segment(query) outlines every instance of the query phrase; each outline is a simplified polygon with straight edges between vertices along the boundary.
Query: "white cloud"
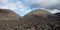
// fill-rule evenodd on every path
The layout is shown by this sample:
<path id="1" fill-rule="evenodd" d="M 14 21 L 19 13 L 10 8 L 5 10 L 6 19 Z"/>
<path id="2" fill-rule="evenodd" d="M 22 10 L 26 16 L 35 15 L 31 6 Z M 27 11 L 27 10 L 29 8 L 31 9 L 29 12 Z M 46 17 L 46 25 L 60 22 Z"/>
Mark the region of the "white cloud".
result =
<path id="1" fill-rule="evenodd" d="M 31 9 L 29 10 L 25 9 L 27 10 L 24 9 L 19 10 L 25 13 L 23 14 L 26 14 L 32 11 Z"/>
<path id="2" fill-rule="evenodd" d="M 60 12 L 60 10 L 55 9 L 48 11 L 53 14 L 59 12 Z"/>
<path id="3" fill-rule="evenodd" d="M 60 4 L 60 0 L 25 0 L 24 3 L 27 4 L 31 4 L 29 5 L 31 9 L 38 8 L 38 9 L 41 8 L 48 9 L 49 12 L 53 13 L 60 12 Z M 55 10 L 53 10 L 54 8 Z M 56 9 L 57 9 L 57 10 L 56 10 Z M 58 10 L 58 9 L 59 9 L 59 10 Z"/>
<path id="4" fill-rule="evenodd" d="M 0 9 L 12 9 L 10 10 L 14 11 L 20 15 L 20 14 L 23 15 L 21 14 L 24 13 L 23 14 L 26 14 L 27 11 L 26 8 L 21 1 L 17 0 L 15 2 L 15 3 L 10 2 L 15 0 L 8 1 L 10 0 L 0 0 Z M 21 12 L 23 12 L 19 13 L 20 10 Z M 15 11 L 17 10 L 18 12 Z M 25 11 L 26 11 L 26 12 L 25 13 Z"/>
<path id="5" fill-rule="evenodd" d="M 25 12 L 26 14 L 32 11 L 33 10 L 26 10 Z"/>
<path id="6" fill-rule="evenodd" d="M 24 9 L 26 7 L 18 0 L 14 3 L 12 3 L 7 0 L 0 0 L 0 4 L 1 2 L 0 7 L 0 8 L 7 9 L 15 10 L 16 9 L 21 8 L 19 9 Z M 12 1 L 13 1 L 14 0 L 12 0 Z M 2 6 L 3 5 L 5 6 Z"/>
<path id="7" fill-rule="evenodd" d="M 31 4 L 31 7 L 37 7 L 46 8 L 59 4 L 60 0 L 25 0 L 25 4 Z"/>
<path id="8" fill-rule="evenodd" d="M 30 8 L 35 8 L 35 7 L 44 9 L 43 8 L 45 9 L 46 7 L 47 9 L 60 9 L 60 3 L 59 4 L 60 0 L 23 0 L 24 1 L 24 4 L 21 1 L 18 0 L 15 1 L 15 3 L 10 2 L 9 0 L 0 0 L 0 8 L 3 8 L 3 9 L 10 9 L 14 11 L 14 10 L 18 10 L 22 12 L 25 14 L 28 13 L 28 12 L 33 11 L 31 9 L 29 10 L 29 9 L 27 10 L 27 7 L 25 5 L 27 5 L 30 6 Z M 52 10 L 51 12 L 53 13 L 58 12 L 59 10 Z M 14 0 L 11 0 L 11 1 L 14 1 Z M 24 5 L 25 4 L 25 5 Z"/>

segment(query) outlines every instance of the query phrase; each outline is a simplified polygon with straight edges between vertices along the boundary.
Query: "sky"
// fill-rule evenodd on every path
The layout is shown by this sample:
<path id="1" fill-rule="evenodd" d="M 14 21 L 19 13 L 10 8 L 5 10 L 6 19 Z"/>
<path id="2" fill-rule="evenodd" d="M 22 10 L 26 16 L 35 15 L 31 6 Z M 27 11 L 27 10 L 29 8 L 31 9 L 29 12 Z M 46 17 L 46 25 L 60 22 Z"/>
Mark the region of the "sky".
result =
<path id="1" fill-rule="evenodd" d="M 60 12 L 60 0 L 0 0 L 0 8 L 3 9 L 10 9 L 16 13 L 22 16 L 23 16 L 32 11 L 35 9 L 44 9 L 49 12 L 52 13 Z"/>

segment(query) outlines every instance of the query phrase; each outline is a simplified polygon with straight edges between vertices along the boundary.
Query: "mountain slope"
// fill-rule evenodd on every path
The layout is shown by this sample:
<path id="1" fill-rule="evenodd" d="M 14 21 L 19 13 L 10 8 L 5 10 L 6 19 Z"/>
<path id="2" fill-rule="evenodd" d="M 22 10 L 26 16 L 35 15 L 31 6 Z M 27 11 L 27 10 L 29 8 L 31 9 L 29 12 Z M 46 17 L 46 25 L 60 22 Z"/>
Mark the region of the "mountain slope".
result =
<path id="1" fill-rule="evenodd" d="M 8 9 L 0 9 L 0 21 L 1 19 L 8 20 L 12 20 L 17 18 L 17 19 L 22 17 L 20 16 L 14 12 Z"/>
<path id="2" fill-rule="evenodd" d="M 34 27 L 36 29 L 37 27 L 37 30 L 43 30 L 43 29 L 47 30 L 51 30 L 52 28 L 52 30 L 57 28 L 56 27 L 60 27 L 59 24 L 60 26 L 59 22 L 60 24 L 60 18 L 56 16 L 55 15 L 43 10 L 39 9 L 37 10 L 35 10 L 31 12 L 24 16 L 22 21 L 21 22 L 24 26 L 25 27 Z M 60 28 L 58 28 L 58 29 L 59 29 Z"/>
<path id="3" fill-rule="evenodd" d="M 50 13 L 44 10 L 40 9 L 37 9 L 27 14 L 26 16 L 33 15 L 45 14 L 50 14 Z"/>
<path id="4" fill-rule="evenodd" d="M 20 19 L 21 21 L 21 16 L 20 16 L 14 12 L 8 9 L 0 9 L 0 30 L 13 30 L 13 29 L 18 27 L 18 23 Z"/>
<path id="5" fill-rule="evenodd" d="M 45 20 L 49 15 L 53 15 L 52 14 L 48 12 L 41 9 L 36 9 L 38 10 L 35 10 L 29 13 L 22 18 L 26 19 L 23 21 L 29 22 L 35 24 L 37 24 L 43 21 L 44 20 L 45 22 L 44 18 Z"/>

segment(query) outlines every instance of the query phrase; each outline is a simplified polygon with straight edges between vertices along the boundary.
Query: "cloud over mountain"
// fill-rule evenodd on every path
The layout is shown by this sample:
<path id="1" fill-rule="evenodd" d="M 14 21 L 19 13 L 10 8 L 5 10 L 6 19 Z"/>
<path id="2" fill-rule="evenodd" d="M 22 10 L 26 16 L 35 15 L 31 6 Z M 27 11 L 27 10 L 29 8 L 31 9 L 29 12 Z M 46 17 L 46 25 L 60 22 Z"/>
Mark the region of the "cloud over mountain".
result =
<path id="1" fill-rule="evenodd" d="M 59 4 L 60 0 L 25 0 L 24 3 L 29 5 L 31 9 L 36 8 L 43 8 L 48 9 L 55 12 L 56 11 L 52 9 L 57 9 L 57 12 L 60 11 L 60 2 Z"/>
<path id="2" fill-rule="evenodd" d="M 26 4 L 30 3 L 30 7 L 33 7 L 31 8 L 36 7 L 45 8 L 54 9 L 58 9 L 60 5 L 60 2 L 59 4 L 60 0 L 25 0 L 25 4 Z"/>
<path id="3" fill-rule="evenodd" d="M 53 13 L 58 12 L 60 12 L 60 2 L 59 4 L 60 0 L 0 0 L 0 8 L 6 9 L 10 9 L 16 12 L 17 13 L 22 15 L 22 16 L 31 11 L 32 11 L 32 9 L 40 8 L 39 9 L 41 8 L 48 9 L 48 11 Z M 57 9 L 57 11 L 55 10 L 53 9 Z"/>
<path id="4" fill-rule="evenodd" d="M 25 5 L 23 5 L 23 3 L 19 0 L 0 0 L 0 8 L 3 9 L 10 9 L 15 12 L 19 14 L 20 15 L 21 14 L 22 16 L 30 11 L 31 10 L 27 10 Z M 23 13 L 21 13 L 21 12 L 22 12 Z"/>

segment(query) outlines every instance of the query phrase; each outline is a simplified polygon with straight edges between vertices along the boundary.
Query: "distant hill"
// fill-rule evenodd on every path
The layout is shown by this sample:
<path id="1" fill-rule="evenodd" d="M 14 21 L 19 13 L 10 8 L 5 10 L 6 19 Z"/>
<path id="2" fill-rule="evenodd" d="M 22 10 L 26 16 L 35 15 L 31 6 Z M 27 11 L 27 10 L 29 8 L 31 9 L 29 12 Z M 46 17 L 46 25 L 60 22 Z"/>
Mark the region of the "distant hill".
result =
<path id="1" fill-rule="evenodd" d="M 14 12 L 8 9 L 0 9 L 0 21 L 2 19 L 7 20 L 11 20 L 12 18 L 12 20 L 17 18 L 17 19 L 22 17 L 20 16 Z"/>
<path id="2" fill-rule="evenodd" d="M 45 14 L 52 14 L 44 10 L 40 9 L 35 9 L 37 10 L 32 11 L 24 16 L 34 15 Z"/>

